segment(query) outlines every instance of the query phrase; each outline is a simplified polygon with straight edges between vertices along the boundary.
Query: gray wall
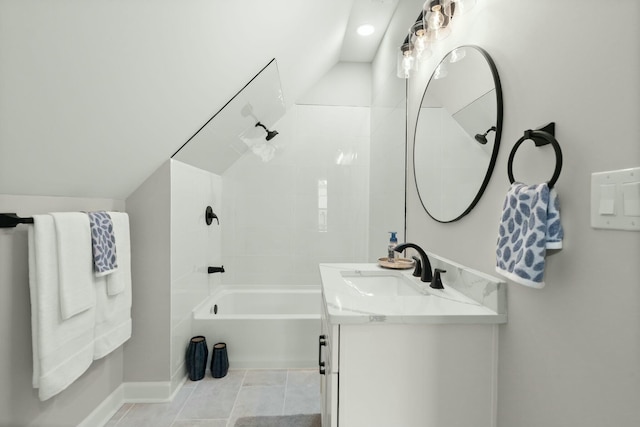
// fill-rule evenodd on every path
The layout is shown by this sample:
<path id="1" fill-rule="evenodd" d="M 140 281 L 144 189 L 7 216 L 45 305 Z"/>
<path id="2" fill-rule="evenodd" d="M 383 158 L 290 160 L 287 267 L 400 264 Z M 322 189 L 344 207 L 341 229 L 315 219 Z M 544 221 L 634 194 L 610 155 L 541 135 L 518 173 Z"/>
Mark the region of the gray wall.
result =
<path id="1" fill-rule="evenodd" d="M 432 60 L 408 83 L 409 142 L 413 140 L 414 117 L 425 85 L 439 58 L 458 44 L 476 44 L 486 49 L 496 62 L 503 88 L 505 112 L 502 144 L 494 174 L 482 200 L 468 216 L 453 224 L 439 224 L 430 219 L 420 205 L 411 174 L 408 181 L 407 238 L 433 252 L 494 275 L 496 235 L 503 198 L 508 187 L 507 162 L 509 152 L 524 130 L 554 121 L 566 161 L 557 185 L 565 234 L 564 249 L 547 258 L 546 287 L 539 291 L 508 282 L 509 323 L 500 328 L 498 427 L 640 426 L 640 233 L 591 229 L 589 222 L 590 173 L 640 165 L 640 79 L 640 26 L 640 2 L 629 0 L 615 2 L 615 11 L 608 9 L 608 25 L 596 28 L 595 23 L 602 19 L 602 3 L 594 0 L 484 0 L 455 23 L 454 34 L 444 41 Z M 517 152 L 528 160 L 513 166 L 517 179 L 532 184 L 550 179 L 554 163 L 552 150 L 532 149 Z"/>
<path id="2" fill-rule="evenodd" d="M 65 390 L 45 402 L 39 402 L 37 390 L 32 388 L 31 312 L 29 293 L 27 227 L 22 225 L 14 229 L 0 229 L 0 343 L 0 426 L 5 427 L 25 426 L 60 427 L 76 426 L 123 382 L 123 351 L 121 347 L 102 359 L 94 362 L 80 378 Z M 22 216 L 59 211 L 124 210 L 124 202 L 116 200 L 76 198 L 0 195 L 0 212 L 16 212 Z"/>
<path id="3" fill-rule="evenodd" d="M 125 350 L 124 382 L 150 382 L 169 381 L 171 377 L 170 351 L 171 345 L 171 269 L 170 237 L 171 191 L 170 162 L 168 160 L 126 199 L 127 211 L 130 217 L 131 239 L 132 273 L 132 337 Z"/>

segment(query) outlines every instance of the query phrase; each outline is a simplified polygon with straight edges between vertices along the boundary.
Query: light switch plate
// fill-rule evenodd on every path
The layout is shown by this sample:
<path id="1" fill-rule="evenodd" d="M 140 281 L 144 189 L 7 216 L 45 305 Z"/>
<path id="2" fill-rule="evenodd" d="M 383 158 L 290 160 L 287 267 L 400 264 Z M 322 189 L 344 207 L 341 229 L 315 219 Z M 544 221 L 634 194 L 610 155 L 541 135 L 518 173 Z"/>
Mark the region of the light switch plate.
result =
<path id="1" fill-rule="evenodd" d="M 635 231 L 640 231 L 640 193 L 640 167 L 626 169 L 593 173 L 591 179 L 591 227 L 596 228 Z"/>
<path id="2" fill-rule="evenodd" d="M 623 212 L 625 216 L 634 216 L 640 218 L 640 182 L 628 182 L 622 184 L 623 202 Z"/>

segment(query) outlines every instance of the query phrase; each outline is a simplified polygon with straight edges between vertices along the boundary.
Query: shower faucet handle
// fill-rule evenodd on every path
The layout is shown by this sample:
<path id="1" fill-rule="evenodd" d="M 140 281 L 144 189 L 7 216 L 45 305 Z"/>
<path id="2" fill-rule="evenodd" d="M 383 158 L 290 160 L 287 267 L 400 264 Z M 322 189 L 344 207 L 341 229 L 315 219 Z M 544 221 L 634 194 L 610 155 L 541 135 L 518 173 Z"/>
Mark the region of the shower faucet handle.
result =
<path id="1" fill-rule="evenodd" d="M 212 208 L 211 206 L 207 206 L 205 212 L 205 221 L 207 225 L 211 225 L 213 221 L 214 218 L 219 226 L 219 221 L 218 216 L 214 213 Z"/>

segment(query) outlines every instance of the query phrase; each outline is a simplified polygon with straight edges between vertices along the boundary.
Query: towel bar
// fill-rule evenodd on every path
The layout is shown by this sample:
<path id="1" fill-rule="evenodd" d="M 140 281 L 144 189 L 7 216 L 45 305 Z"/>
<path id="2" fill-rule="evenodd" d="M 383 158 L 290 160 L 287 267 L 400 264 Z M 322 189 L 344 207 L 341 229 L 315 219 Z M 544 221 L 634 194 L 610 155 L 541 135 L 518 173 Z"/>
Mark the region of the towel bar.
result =
<path id="1" fill-rule="evenodd" d="M 523 135 L 515 144 L 510 153 L 508 161 L 508 175 L 511 185 L 515 182 L 513 174 L 513 161 L 517 150 L 524 141 L 529 139 L 533 140 L 536 146 L 539 147 L 546 145 L 551 144 L 554 149 L 556 157 L 556 166 L 552 177 L 547 186 L 551 189 L 556 183 L 561 171 L 563 161 L 562 152 L 559 144 L 555 137 L 555 123 L 552 122 L 547 125 L 539 129 L 533 130 L 526 130 Z"/>
<path id="2" fill-rule="evenodd" d="M 16 213 L 0 213 L 0 228 L 10 228 L 15 227 L 19 224 L 33 224 L 33 217 L 18 217 Z"/>

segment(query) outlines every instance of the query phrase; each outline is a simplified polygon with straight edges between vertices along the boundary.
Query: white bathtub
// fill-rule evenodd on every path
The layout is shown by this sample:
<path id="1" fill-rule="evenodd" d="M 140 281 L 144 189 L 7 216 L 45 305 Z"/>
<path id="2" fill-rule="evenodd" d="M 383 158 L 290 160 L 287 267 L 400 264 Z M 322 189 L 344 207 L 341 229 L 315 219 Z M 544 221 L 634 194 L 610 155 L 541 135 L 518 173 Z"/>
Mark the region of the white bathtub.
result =
<path id="1" fill-rule="evenodd" d="M 321 293 L 319 287 L 297 286 L 259 286 L 225 285 L 219 287 L 211 296 L 197 307 L 193 313 L 193 335 L 205 335 L 209 347 L 218 342 L 226 342 L 230 368 L 312 368 L 317 366 L 317 341 L 320 330 Z"/>

